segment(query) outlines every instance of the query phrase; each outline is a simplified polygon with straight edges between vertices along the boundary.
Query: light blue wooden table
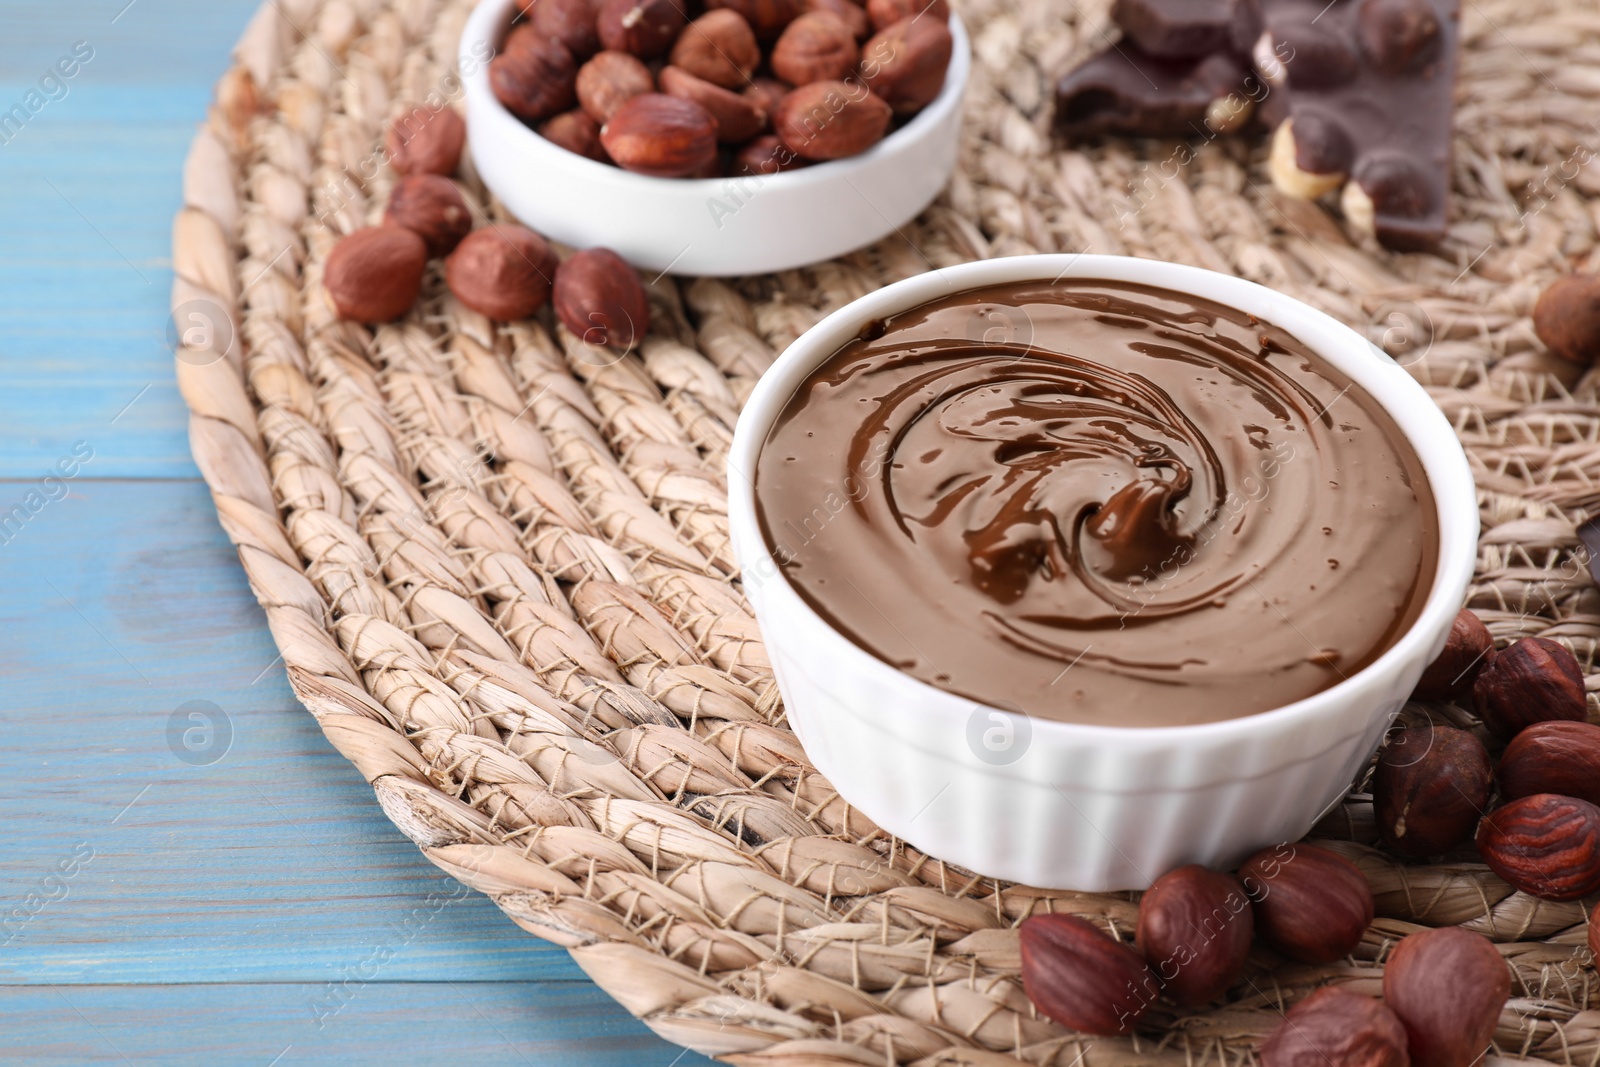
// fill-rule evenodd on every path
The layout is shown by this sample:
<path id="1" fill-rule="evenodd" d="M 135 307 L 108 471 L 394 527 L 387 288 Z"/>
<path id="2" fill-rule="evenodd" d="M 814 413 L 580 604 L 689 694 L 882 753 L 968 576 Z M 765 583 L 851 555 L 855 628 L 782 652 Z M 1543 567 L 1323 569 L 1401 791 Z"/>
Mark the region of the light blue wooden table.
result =
<path id="1" fill-rule="evenodd" d="M 658 1040 L 586 980 L 565 954 L 520 932 L 484 899 L 439 874 L 382 816 L 366 783 L 329 745 L 291 695 L 270 638 L 192 464 L 166 342 L 170 219 L 180 202 L 180 168 L 189 140 L 255 0 L 0 0 L 0 729 L 0 1064 L 554 1064 L 680 1067 L 709 1062 Z M 92 55 L 69 80 L 49 75 L 75 49 Z M 28 121 L 5 118 L 19 104 Z"/>

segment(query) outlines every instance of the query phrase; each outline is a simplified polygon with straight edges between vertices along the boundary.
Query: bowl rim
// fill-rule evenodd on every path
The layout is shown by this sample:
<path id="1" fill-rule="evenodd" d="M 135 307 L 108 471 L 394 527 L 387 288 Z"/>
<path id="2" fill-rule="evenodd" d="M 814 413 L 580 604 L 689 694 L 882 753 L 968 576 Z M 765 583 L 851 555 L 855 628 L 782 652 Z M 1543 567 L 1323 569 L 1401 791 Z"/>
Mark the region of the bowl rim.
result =
<path id="1" fill-rule="evenodd" d="M 953 39 L 952 53 L 941 92 L 910 119 L 863 153 L 768 175 L 730 175 L 708 178 L 663 178 L 635 173 L 614 165 L 589 159 L 548 141 L 505 108 L 489 86 L 488 63 L 472 50 L 480 40 L 490 42 L 490 59 L 499 52 L 499 44 L 519 0 L 480 0 L 466 21 L 458 47 L 461 78 L 470 105 L 474 100 L 517 128 L 512 133 L 547 166 L 577 167 L 575 174 L 619 185 L 622 191 L 683 190 L 701 197 L 732 182 L 759 182 L 764 190 L 798 189 L 848 178 L 850 172 L 892 155 L 932 134 L 949 114 L 962 106 L 971 68 L 970 41 L 960 17 L 952 11 L 947 22 Z"/>
<path id="2" fill-rule="evenodd" d="M 1080 723 L 1027 715 L 1035 746 L 1041 742 L 1110 744 L 1142 750 L 1168 749 L 1175 743 L 1222 743 L 1292 729 L 1299 723 L 1335 719 L 1350 712 L 1350 698 L 1433 651 L 1423 643 L 1448 630 L 1475 569 L 1479 524 L 1475 484 L 1469 462 L 1448 420 L 1420 384 L 1386 353 L 1333 317 L 1301 301 L 1251 281 L 1197 267 L 1137 257 L 1082 253 L 1028 255 L 970 262 L 902 279 L 833 311 L 795 340 L 763 375 L 740 413 L 727 463 L 730 515 L 738 554 L 741 573 L 760 572 L 758 599 L 774 594 L 811 629 L 837 638 L 826 654 L 844 654 L 879 683 L 913 690 L 927 708 L 954 715 L 960 709 L 980 708 L 1012 716 L 1020 713 L 935 686 L 886 663 L 828 624 L 790 584 L 761 532 L 755 509 L 754 464 L 772 426 L 804 376 L 855 335 L 863 324 L 939 298 L 991 285 L 1028 281 L 1097 280 L 1141 284 L 1207 299 L 1244 311 L 1291 333 L 1365 391 L 1388 414 L 1421 462 L 1433 493 L 1439 543 L 1437 564 L 1423 609 L 1403 635 L 1370 664 L 1332 686 L 1288 704 L 1231 719 L 1187 725 L 1130 726 Z M 1365 729 L 1366 716 L 1352 716 L 1349 733 Z M 750 538 L 739 537 L 740 526 L 748 526 Z"/>

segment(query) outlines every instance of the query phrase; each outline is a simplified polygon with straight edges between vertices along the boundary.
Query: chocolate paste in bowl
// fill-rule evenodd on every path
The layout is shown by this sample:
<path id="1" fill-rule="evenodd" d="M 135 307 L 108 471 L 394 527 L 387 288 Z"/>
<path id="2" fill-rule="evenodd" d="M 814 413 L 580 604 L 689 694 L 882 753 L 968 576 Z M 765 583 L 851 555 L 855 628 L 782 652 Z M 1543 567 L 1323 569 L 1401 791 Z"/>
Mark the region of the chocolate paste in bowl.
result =
<path id="1" fill-rule="evenodd" d="M 1416 621 L 1429 591 L 1437 559 L 1437 513 L 1421 463 L 1391 418 L 1361 389 L 1286 331 L 1224 306 L 1178 293 L 1116 283 L 1035 283 L 984 288 L 930 303 L 874 324 L 813 372 L 789 401 L 760 452 L 755 482 L 761 528 L 788 581 L 825 620 L 872 655 L 930 684 L 984 703 L 1061 721 L 1144 727 L 1217 721 L 1267 711 L 1328 688 L 1373 662 Z"/>

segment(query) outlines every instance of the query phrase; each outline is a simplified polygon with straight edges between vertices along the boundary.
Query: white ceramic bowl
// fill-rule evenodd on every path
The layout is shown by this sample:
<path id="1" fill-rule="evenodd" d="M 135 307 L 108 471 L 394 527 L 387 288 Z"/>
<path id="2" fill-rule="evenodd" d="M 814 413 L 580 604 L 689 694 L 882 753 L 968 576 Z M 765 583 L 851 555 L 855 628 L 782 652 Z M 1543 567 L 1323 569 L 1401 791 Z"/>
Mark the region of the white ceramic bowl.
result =
<path id="1" fill-rule="evenodd" d="M 831 259 L 882 238 L 916 216 L 943 189 L 956 161 L 963 97 L 970 66 L 969 42 L 959 18 L 949 19 L 955 46 L 944 86 L 939 96 L 904 126 L 861 155 L 768 176 L 701 180 L 650 178 L 581 157 L 544 140 L 506 110 L 493 95 L 482 56 L 494 53 L 517 9 L 517 0 L 482 0 L 467 21 L 460 47 L 471 156 L 484 182 L 519 219 L 542 234 L 576 247 L 608 246 L 641 269 L 690 275 L 728 276 L 767 273 Z"/>
<path id="2" fill-rule="evenodd" d="M 1209 271 L 1156 261 L 1104 256 L 1035 255 L 970 263 L 900 281 L 834 312 L 793 343 L 760 381 L 739 421 L 728 466 L 732 540 L 793 728 L 816 766 L 850 802 L 885 829 L 931 854 L 981 874 L 1043 887 L 1098 891 L 1142 888 L 1173 867 L 1195 862 L 1228 869 L 1258 848 L 1299 838 L 1343 796 L 1428 664 L 1440 652 L 1474 570 L 1478 524 L 1474 483 L 1465 457 L 1445 417 L 1406 372 L 1362 337 L 1322 312 L 1262 286 Z M 756 460 L 774 420 L 805 376 L 875 319 L 981 286 L 1058 278 L 1126 281 L 1191 294 L 1245 311 L 1290 332 L 1357 383 L 1388 411 L 1420 457 L 1437 502 L 1440 550 L 1431 592 L 1415 625 L 1373 664 L 1332 688 L 1272 711 L 1218 723 L 1166 728 L 1116 728 L 1039 720 L 988 708 L 910 677 L 866 652 L 826 624 L 785 580 L 758 527 L 753 482 Z M 969 739 L 989 729 L 1011 732 L 1003 761 Z"/>

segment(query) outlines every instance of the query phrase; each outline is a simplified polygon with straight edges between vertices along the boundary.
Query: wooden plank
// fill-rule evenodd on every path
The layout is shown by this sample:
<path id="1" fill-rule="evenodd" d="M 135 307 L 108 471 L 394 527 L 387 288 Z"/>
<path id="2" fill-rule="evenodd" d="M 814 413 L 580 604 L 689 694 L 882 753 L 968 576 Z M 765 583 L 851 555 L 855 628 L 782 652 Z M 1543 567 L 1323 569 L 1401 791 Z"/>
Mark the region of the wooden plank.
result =
<path id="1" fill-rule="evenodd" d="M 207 698 L 233 710 L 291 707 L 295 704 L 281 675 L 267 670 L 278 656 L 233 550 L 219 527 L 207 488 L 195 481 L 110 482 L 93 479 L 93 463 L 67 485 L 67 496 L 44 505 L 24 523 L 3 524 L 13 505 L 39 502 L 37 483 L 0 481 L 0 559 L 7 580 L 0 582 L 0 621 L 9 639 L 0 644 L 0 669 L 7 677 L 6 705 L 13 710 L 53 714 L 70 684 L 76 702 L 95 714 L 95 702 L 109 699 L 122 705 L 107 718 L 127 712 L 128 705 L 171 708 L 188 699 Z"/>
<path id="2" fill-rule="evenodd" d="M 32 82 L 76 42 L 85 41 L 95 49 L 95 56 L 73 87 L 83 84 L 177 83 L 206 86 L 224 70 L 232 48 L 259 0 L 207 0 L 203 3 L 168 0 L 60 0 L 48 4 L 32 0 L 0 0 L 0 24 L 7 29 L 1 51 L 0 78 L 8 82 Z"/>
<path id="3" fill-rule="evenodd" d="M 80 439 L 96 449 L 92 473 L 102 477 L 166 477 L 195 475 L 187 444 L 187 413 L 175 387 L 167 338 L 171 216 L 181 205 L 181 164 L 208 95 L 201 89 L 145 87 L 131 90 L 87 89 L 43 110 L 11 143 L 0 146 L 0 188 L 6 188 L 4 257 L 0 270 L 0 355 L 6 389 L 0 391 L 0 418 L 7 428 L 8 446 L 0 452 L 0 477 L 37 477 Z M 7 86 L 0 86 L 0 104 L 9 99 Z"/>
<path id="4" fill-rule="evenodd" d="M 7 815 L 6 854 L 0 873 L 0 981 L 17 983 L 259 981 L 335 981 L 375 965 L 382 980 L 580 978 L 567 953 L 520 931 L 484 897 L 445 877 L 387 822 L 367 786 L 327 744 L 303 710 L 228 713 L 233 747 L 213 766 L 184 765 L 166 748 L 166 706 L 120 717 L 97 715 L 43 729 L 8 764 L 16 770 L 0 794 Z"/>
<path id="5" fill-rule="evenodd" d="M 482 896 L 457 890 L 384 817 L 366 783 L 329 744 L 289 690 L 261 616 L 201 485 L 193 482 L 115 483 L 76 481 L 69 497 L 45 507 L 0 554 L 0 675 L 6 678 L 0 721 L 8 740 L 7 774 L 0 778 L 0 809 L 8 813 L 0 881 L 0 982 L 324 981 L 335 977 L 381 949 L 394 950 L 382 969 L 384 979 L 492 980 L 582 976 L 565 953 L 521 932 Z M 211 748 L 192 754 L 182 745 L 181 731 L 205 724 L 179 711 L 195 700 L 216 726 Z M 63 861 L 93 853 L 70 878 L 47 881 Z M 0 502 L 17 495 L 18 483 L 0 482 Z M 181 737 L 174 746 L 167 731 L 176 713 Z"/>
<path id="6" fill-rule="evenodd" d="M 232 46 L 256 6 L 255 0 L 215 0 L 201 5 L 160 0 L 88 0 L 44 5 L 16 0 L 0 0 L 0 113 L 28 100 L 26 94 L 81 42 L 93 55 L 51 90 L 20 132 L 0 131 L 0 187 L 6 190 L 0 282 L 0 353 L 5 387 L 0 393 L 0 421 L 7 429 L 7 447 L 0 451 L 0 477 L 38 477 L 76 440 L 95 441 L 101 477 L 194 476 L 186 438 L 186 412 L 173 382 L 167 341 L 171 217 L 181 204 L 181 167 L 197 123 L 203 119 L 212 83 L 227 67 Z"/>
<path id="7" fill-rule="evenodd" d="M 166 341 L 170 219 L 180 202 L 181 164 L 216 79 L 257 0 L 62 0 L 0 0 L 0 111 L 8 111 L 80 39 L 95 48 L 94 59 L 16 135 L 0 142 L 0 426 L 0 516 L 39 488 L 37 481 L 81 440 L 95 451 L 68 493 L 0 533 L 0 718 L 10 753 L 0 795 L 8 826 L 0 871 L 0 984 L 0 1040 L 0 1061 L 50 1064 L 416 1062 L 638 1064 L 706 1063 L 659 1041 L 585 979 L 566 955 L 518 931 L 484 899 L 442 878 L 383 817 L 364 782 L 327 744 L 285 686 L 270 639 L 200 484 L 162 480 L 194 476 Z M 172 714 L 198 699 L 230 738 L 198 759 L 167 739 Z M 106 483 L 106 478 L 159 479 L 146 485 Z"/>
<path id="8" fill-rule="evenodd" d="M 702 1067 L 711 1061 L 656 1038 L 590 983 L 480 983 L 442 982 L 350 985 L 342 1006 L 329 987 L 318 985 L 223 985 L 0 987 L 0 1061 L 44 1067 L 87 1067 L 101 1064 L 158 1063 L 172 1067 L 254 1064 L 258 1067 L 409 1063 L 468 1064 L 478 1067 L 582 1064 L 588 1067 Z"/>

